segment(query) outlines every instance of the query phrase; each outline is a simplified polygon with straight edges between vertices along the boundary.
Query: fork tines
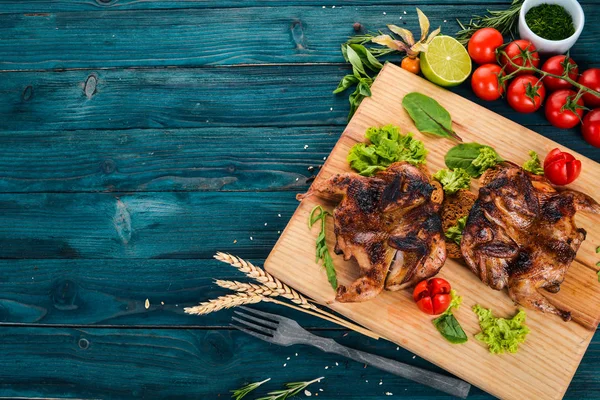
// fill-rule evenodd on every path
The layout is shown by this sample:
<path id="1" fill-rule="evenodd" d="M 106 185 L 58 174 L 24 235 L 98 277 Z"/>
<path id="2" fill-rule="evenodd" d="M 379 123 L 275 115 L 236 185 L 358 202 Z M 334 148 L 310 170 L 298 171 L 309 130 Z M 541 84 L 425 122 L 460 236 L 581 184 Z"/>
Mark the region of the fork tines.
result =
<path id="1" fill-rule="evenodd" d="M 238 311 L 233 312 L 243 318 L 232 317 L 232 320 L 245 326 L 242 326 L 231 323 L 230 325 L 243 332 L 268 342 L 272 342 L 275 331 L 279 323 L 263 319 Z M 272 316 L 271 314 L 262 312 L 245 307 L 243 307 L 244 310 L 258 315 Z"/>

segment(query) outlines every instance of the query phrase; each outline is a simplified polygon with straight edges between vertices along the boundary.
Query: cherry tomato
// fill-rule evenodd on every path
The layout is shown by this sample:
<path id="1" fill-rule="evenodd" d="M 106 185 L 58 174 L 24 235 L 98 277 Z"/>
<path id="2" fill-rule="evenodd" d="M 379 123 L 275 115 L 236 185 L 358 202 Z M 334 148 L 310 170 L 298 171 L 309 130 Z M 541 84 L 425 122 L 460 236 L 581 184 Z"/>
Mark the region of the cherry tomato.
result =
<path id="1" fill-rule="evenodd" d="M 545 107 L 545 115 L 549 122 L 554 126 L 563 129 L 573 128 L 581 122 L 581 118 L 583 114 L 583 109 L 577 107 L 583 107 L 584 103 L 582 99 L 578 100 L 576 105 L 572 103 L 577 92 L 570 90 L 559 90 L 549 95 Z M 576 109 L 576 114 L 571 110 L 563 109 L 568 104 Z"/>
<path id="2" fill-rule="evenodd" d="M 556 148 L 549 152 L 544 161 L 544 175 L 550 182 L 556 185 L 565 185 L 574 181 L 579 175 L 581 171 L 581 161 L 575 159 L 570 153 L 564 152 L 557 148 Z"/>
<path id="3" fill-rule="evenodd" d="M 405 69 L 406 70 L 415 74 L 418 74 L 420 71 L 420 59 L 417 57 L 413 58 L 409 57 L 404 57 L 402 60 L 401 64 L 401 68 Z"/>
<path id="4" fill-rule="evenodd" d="M 579 78 L 578 83 L 596 91 L 600 91 L 600 68 L 592 68 L 583 72 Z M 583 98 L 585 105 L 589 107 L 589 108 L 600 107 L 600 98 L 590 93 L 585 93 L 582 98 Z"/>
<path id="5" fill-rule="evenodd" d="M 510 106 L 515 110 L 521 113 L 531 113 L 537 111 L 541 106 L 546 94 L 546 91 L 544 85 L 538 78 L 533 75 L 523 75 L 515 78 L 510 84 L 507 91 L 507 99 Z"/>
<path id="6" fill-rule="evenodd" d="M 474 92 L 478 97 L 484 100 L 491 101 L 498 99 L 503 94 L 504 88 L 500 85 L 498 77 L 502 72 L 501 67 L 495 64 L 484 64 L 475 70 L 471 78 L 471 85 Z"/>
<path id="7" fill-rule="evenodd" d="M 496 63 L 496 49 L 503 44 L 503 35 L 497 30 L 488 26 L 488 28 L 483 28 L 478 30 L 473 34 L 468 43 L 468 52 L 471 58 L 475 63 L 479 64 Z"/>
<path id="8" fill-rule="evenodd" d="M 440 278 L 433 278 L 431 279 L 422 281 L 418 284 L 416 286 L 413 293 L 413 298 L 420 310 L 428 314 L 436 315 L 445 312 L 451 301 L 451 297 L 450 293 L 451 287 L 449 283 L 445 280 Z"/>
<path id="9" fill-rule="evenodd" d="M 582 127 L 582 133 L 584 138 L 587 142 L 593 146 L 600 148 L 600 108 L 591 111 L 587 113 L 583 120 Z"/>
<path id="10" fill-rule="evenodd" d="M 505 68 L 506 73 L 510 74 L 518 69 L 510 63 L 509 58 L 515 64 L 519 66 L 531 67 L 533 66 L 538 67 L 540 63 L 539 53 L 537 51 L 535 46 L 529 40 L 516 40 L 510 43 L 504 50 L 506 54 L 502 56 L 500 62 Z M 525 60 L 525 52 L 530 51 L 530 60 Z M 527 74 L 531 72 L 525 71 L 521 71 L 517 75 Z"/>
<path id="11" fill-rule="evenodd" d="M 567 59 L 565 55 L 557 55 L 548 59 L 542 66 L 542 71 L 556 75 L 563 75 L 565 71 L 565 66 L 570 63 L 569 78 L 577 81 L 578 73 L 578 68 L 576 63 L 570 58 Z M 554 91 L 562 89 L 570 89 L 573 85 L 563 79 L 546 76 L 543 81 L 548 91 Z"/>

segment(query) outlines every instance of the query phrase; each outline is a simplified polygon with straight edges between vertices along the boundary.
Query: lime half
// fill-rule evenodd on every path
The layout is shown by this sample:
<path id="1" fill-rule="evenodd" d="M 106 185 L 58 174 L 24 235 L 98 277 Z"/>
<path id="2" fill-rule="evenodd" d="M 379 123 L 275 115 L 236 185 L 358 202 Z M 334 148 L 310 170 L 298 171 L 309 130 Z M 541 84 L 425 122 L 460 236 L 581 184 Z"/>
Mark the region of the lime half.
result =
<path id="1" fill-rule="evenodd" d="M 449 36 L 436 36 L 428 46 L 428 50 L 420 55 L 420 65 L 422 73 L 427 79 L 436 84 L 445 87 L 449 87 L 458 85 L 466 80 L 471 72 L 471 59 L 466 49 L 455 39 Z"/>

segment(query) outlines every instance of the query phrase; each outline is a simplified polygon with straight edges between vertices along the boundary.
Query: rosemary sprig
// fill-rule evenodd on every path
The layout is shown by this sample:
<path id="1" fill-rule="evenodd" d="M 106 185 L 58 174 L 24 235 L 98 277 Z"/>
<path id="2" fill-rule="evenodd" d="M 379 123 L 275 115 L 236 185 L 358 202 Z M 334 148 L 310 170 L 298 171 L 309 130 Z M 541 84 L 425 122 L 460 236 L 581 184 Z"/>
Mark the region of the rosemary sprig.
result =
<path id="1" fill-rule="evenodd" d="M 240 388 L 235 390 L 231 390 L 232 394 L 232 398 L 236 400 L 240 400 L 244 397 L 249 393 L 257 388 L 263 384 L 271 380 L 271 378 L 269 378 L 262 381 L 248 384 Z"/>
<path id="2" fill-rule="evenodd" d="M 289 398 L 297 394 L 304 389 L 313 383 L 318 382 L 325 377 L 320 377 L 311 381 L 305 382 L 294 382 L 285 384 L 286 389 L 269 392 L 268 395 L 257 399 L 258 400 L 284 400 Z"/>
<path id="3" fill-rule="evenodd" d="M 504 35 L 509 35 L 514 38 L 517 33 L 518 27 L 518 16 L 524 0 L 513 0 L 511 5 L 508 9 L 504 10 L 487 11 L 487 15 L 479 16 L 475 16 L 466 24 L 461 23 L 457 18 L 458 23 L 462 29 L 456 34 L 456 38 L 462 45 L 466 46 L 471 36 L 479 29 L 487 27 L 491 27 L 496 29 Z"/>
<path id="4" fill-rule="evenodd" d="M 325 210 L 320 205 L 316 205 L 312 210 L 309 216 L 308 226 L 310 230 L 317 221 L 321 221 L 321 229 L 316 241 L 316 260 L 317 264 L 321 260 L 326 272 L 328 280 L 335 291 L 338 285 L 337 280 L 336 273 L 332 258 L 330 254 L 327 246 L 325 234 L 326 226 L 326 217 L 331 214 Z"/>

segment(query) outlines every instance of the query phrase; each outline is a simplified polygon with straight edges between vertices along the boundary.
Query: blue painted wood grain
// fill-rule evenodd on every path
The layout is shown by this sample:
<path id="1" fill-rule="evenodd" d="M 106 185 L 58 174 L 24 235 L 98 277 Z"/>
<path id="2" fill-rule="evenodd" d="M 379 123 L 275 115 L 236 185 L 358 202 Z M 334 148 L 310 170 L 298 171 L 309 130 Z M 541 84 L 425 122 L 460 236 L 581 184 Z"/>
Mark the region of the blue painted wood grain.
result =
<path id="1" fill-rule="evenodd" d="M 159 129 L 112 131 L 74 131 L 0 132 L 0 147 L 3 152 L 0 162 L 0 192 L 148 191 L 247 191 L 302 190 L 307 179 L 317 173 L 324 157 L 328 156 L 343 129 L 339 126 L 304 128 L 213 128 L 165 130 Z M 244 144 L 243 150 L 238 146 Z"/>
<path id="2" fill-rule="evenodd" d="M 0 15 L 0 68 L 7 70 L 28 69 L 100 68 L 115 67 L 225 65 L 233 64 L 343 62 L 339 45 L 354 33 L 353 24 L 360 21 L 365 30 L 377 31 L 389 24 L 406 24 L 407 28 L 418 30 L 418 23 L 414 7 L 367 6 L 331 8 L 294 7 L 240 8 L 217 8 L 194 10 L 109 11 L 100 13 L 81 12 L 8 14 Z M 429 4 L 424 8 L 434 26 L 441 25 L 444 33 L 453 34 L 459 30 L 456 18 L 468 19 L 471 14 L 484 14 L 488 5 L 441 5 Z M 571 55 L 585 67 L 591 58 L 584 55 L 594 48 L 600 29 L 596 24 L 588 23 L 585 34 L 571 51 Z M 600 8 L 591 4 L 584 4 L 584 10 L 589 21 L 599 20 Z M 404 15 L 402 9 L 408 9 L 409 13 Z"/>
<path id="3" fill-rule="evenodd" d="M 7 13 L 57 12 L 62 11 L 98 11 L 117 10 L 174 9 L 240 8 L 261 7 L 304 6 L 309 6 L 341 9 L 345 7 L 374 5 L 373 0 L 345 0 L 336 5 L 332 3 L 325 4 L 320 0 L 247 0 L 243 1 L 237 0 L 221 0 L 217 2 L 209 0 L 187 0 L 183 1 L 165 0 L 83 0 L 75 2 L 67 0 L 30 0 L 26 1 L 0 0 L 1 11 Z M 443 4 L 449 6 L 460 4 L 473 5 L 482 5 L 476 0 L 415 0 L 408 3 L 396 0 L 378 0 L 376 5 L 387 5 L 390 10 L 397 11 L 408 10 L 415 5 L 422 7 L 435 4 Z M 490 0 L 485 2 L 494 8 L 501 9 L 511 3 L 506 0 Z M 581 3 L 593 3 L 594 0 L 582 0 Z"/>
<path id="4" fill-rule="evenodd" d="M 324 134 L 329 133 L 331 125 L 345 126 L 348 107 L 346 95 L 335 95 L 331 93 L 342 76 L 350 70 L 345 66 L 260 66 L 236 68 L 87 70 L 59 72 L 13 72 L 0 74 L 0 94 L 0 131 L 160 128 L 161 129 L 230 126 L 234 135 L 235 127 L 260 126 L 280 127 L 307 126 L 326 126 Z M 519 123 L 532 127 L 549 126 L 542 113 L 518 114 L 503 101 L 486 102 L 476 99 L 468 85 L 461 85 L 453 91 Z M 589 145 L 580 136 L 579 129 L 563 130 L 553 128 L 544 131 L 547 136 L 595 160 L 600 160 L 600 150 Z"/>
<path id="5" fill-rule="evenodd" d="M 130 259 L 140 258 L 173 259 L 211 258 L 217 250 L 235 253 L 246 258 L 256 257 L 265 258 L 297 206 L 294 192 L 238 192 L 224 193 L 188 192 L 153 192 L 155 193 L 111 194 L 83 193 L 73 194 L 52 193 L 30 194 L 0 194 L 0 259 L 31 259 L 52 258 L 56 259 L 107 258 Z M 309 187 L 302 182 L 298 186 L 305 190 Z"/>

